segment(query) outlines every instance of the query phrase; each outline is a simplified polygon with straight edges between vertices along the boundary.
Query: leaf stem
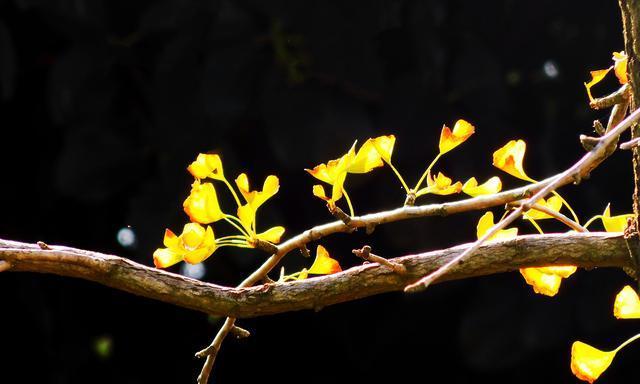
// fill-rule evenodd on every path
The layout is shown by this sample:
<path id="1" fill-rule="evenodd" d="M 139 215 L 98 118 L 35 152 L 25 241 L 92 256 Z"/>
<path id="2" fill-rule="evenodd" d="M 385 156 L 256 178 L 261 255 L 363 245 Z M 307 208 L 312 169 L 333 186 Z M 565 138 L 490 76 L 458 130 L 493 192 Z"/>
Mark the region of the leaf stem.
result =
<path id="1" fill-rule="evenodd" d="M 426 169 L 417 183 L 413 191 L 417 191 L 421 185 L 424 180 L 430 172 L 432 168 L 442 155 L 440 152 L 433 160 Z"/>

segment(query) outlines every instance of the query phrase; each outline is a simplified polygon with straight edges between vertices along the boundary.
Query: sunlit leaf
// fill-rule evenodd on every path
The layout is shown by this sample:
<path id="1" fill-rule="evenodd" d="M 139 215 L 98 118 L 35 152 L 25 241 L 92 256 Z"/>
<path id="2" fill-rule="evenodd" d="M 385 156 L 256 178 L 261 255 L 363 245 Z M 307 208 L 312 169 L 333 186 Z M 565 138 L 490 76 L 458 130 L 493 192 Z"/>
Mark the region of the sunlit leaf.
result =
<path id="1" fill-rule="evenodd" d="M 584 83 L 585 86 L 588 94 L 589 99 L 591 102 L 595 99 L 592 96 L 591 92 L 591 88 L 595 85 L 599 83 L 608 73 L 612 68 L 611 66 L 610 68 L 601 70 L 591 71 L 590 70 L 591 79 L 588 83 Z"/>
<path id="2" fill-rule="evenodd" d="M 619 319 L 640 319 L 640 299 L 636 291 L 631 286 L 627 285 L 616 296 L 614 304 L 614 316 Z"/>
<path id="3" fill-rule="evenodd" d="M 443 126 L 439 142 L 439 153 L 443 154 L 448 152 L 464 142 L 475 132 L 475 127 L 465 120 L 460 119 L 455 124 L 453 130 L 445 125 Z"/>
<path id="4" fill-rule="evenodd" d="M 479 239 L 483 237 L 494 225 L 494 217 L 492 212 L 488 211 L 481 217 L 477 225 L 477 238 Z M 509 228 L 500 230 L 487 241 L 504 241 L 512 239 L 517 237 L 518 232 L 518 228 Z"/>
<path id="5" fill-rule="evenodd" d="M 620 84 L 626 84 L 628 81 L 627 73 L 628 57 L 624 51 L 619 52 L 613 52 L 614 68 L 614 72 Z"/>
<path id="6" fill-rule="evenodd" d="M 208 182 L 201 184 L 199 180 L 195 180 L 192 186 L 190 194 L 184 202 L 183 206 L 185 213 L 189 216 L 192 221 L 204 224 L 215 222 L 225 217 L 225 215 L 220 208 L 216 192 L 213 184 Z"/>
<path id="7" fill-rule="evenodd" d="M 318 244 L 316 252 L 316 257 L 311 267 L 309 268 L 308 273 L 313 274 L 330 274 L 339 272 L 342 270 L 339 263 L 334 259 L 331 258 L 327 250 L 322 246 Z"/>
<path id="8" fill-rule="evenodd" d="M 608 368 L 616 355 L 616 351 L 604 351 L 600 350 L 580 341 L 577 341 L 573 343 L 571 351 L 571 370 L 575 376 L 582 380 L 592 383 Z"/>
<path id="9" fill-rule="evenodd" d="M 527 176 L 523 168 L 523 161 L 526 150 L 526 143 L 522 140 L 511 140 L 501 148 L 495 151 L 493 155 L 493 165 L 498 168 L 522 180 L 533 182 L 534 180 Z"/>
<path id="10" fill-rule="evenodd" d="M 502 184 L 500 178 L 496 176 L 492 177 L 484 183 L 479 185 L 475 177 L 471 177 L 462 187 L 462 191 L 468 195 L 474 197 L 482 195 L 493 194 L 498 193 L 502 188 Z"/>

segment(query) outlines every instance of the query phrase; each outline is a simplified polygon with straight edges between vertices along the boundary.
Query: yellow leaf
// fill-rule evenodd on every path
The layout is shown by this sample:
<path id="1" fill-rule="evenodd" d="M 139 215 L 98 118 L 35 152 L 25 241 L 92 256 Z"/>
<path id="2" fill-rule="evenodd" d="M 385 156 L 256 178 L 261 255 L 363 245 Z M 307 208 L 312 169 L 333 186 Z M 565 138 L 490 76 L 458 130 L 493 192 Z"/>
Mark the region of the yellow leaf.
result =
<path id="1" fill-rule="evenodd" d="M 395 142 L 395 135 L 388 135 L 386 136 L 380 136 L 374 139 L 373 140 L 373 144 L 379 154 L 383 160 L 390 164 L 393 151 Z"/>
<path id="2" fill-rule="evenodd" d="M 214 186 L 210 183 L 201 184 L 199 180 L 197 180 L 192 184 L 192 188 L 190 194 L 184 202 L 183 206 L 185 213 L 189 216 L 192 221 L 204 224 L 208 224 L 219 220 L 225 217 L 225 214 L 221 211 Z"/>
<path id="3" fill-rule="evenodd" d="M 627 71 L 628 58 L 625 52 L 621 51 L 622 52 L 613 52 L 614 68 L 614 72 L 620 84 L 625 84 L 628 82 Z"/>
<path id="4" fill-rule="evenodd" d="M 555 195 L 546 200 L 543 198 L 537 201 L 536 204 L 540 205 L 549 209 L 555 212 L 559 212 L 563 204 L 562 199 L 558 196 Z M 537 220 L 553 218 L 553 216 L 543 212 L 532 209 L 523 214 L 523 219 L 530 219 Z"/>
<path id="5" fill-rule="evenodd" d="M 195 161 L 190 164 L 187 169 L 195 178 L 202 179 L 209 177 L 218 180 L 224 180 L 224 177 L 222 165 L 219 155 L 215 154 L 206 154 L 200 153 Z"/>
<path id="6" fill-rule="evenodd" d="M 500 178 L 496 176 L 492 177 L 483 184 L 479 185 L 475 177 L 470 178 L 462 187 L 462 191 L 468 195 L 474 197 L 482 195 L 493 194 L 497 193 L 502 189 L 502 184 Z"/>
<path id="7" fill-rule="evenodd" d="M 614 304 L 614 316 L 619 319 L 640 319 L 640 299 L 636 291 L 627 284 L 616 296 Z"/>
<path id="8" fill-rule="evenodd" d="M 477 238 L 479 239 L 483 237 L 494 225 L 494 217 L 492 212 L 488 211 L 481 217 L 477 225 Z M 512 239 L 517 237 L 518 232 L 518 228 L 510 228 L 501 230 L 487 241 L 503 241 Z"/>
<path id="9" fill-rule="evenodd" d="M 501 148 L 495 151 L 493 155 L 493 165 L 498 168 L 520 179 L 527 181 L 534 182 L 534 180 L 527 176 L 523 168 L 523 160 L 526 149 L 526 143 L 522 140 L 511 140 Z"/>
<path id="10" fill-rule="evenodd" d="M 154 264 L 156 268 L 167 268 L 183 260 L 183 255 L 175 252 L 173 250 L 166 248 L 159 248 L 154 251 L 153 256 Z"/>
<path id="11" fill-rule="evenodd" d="M 427 187 L 423 188 L 416 192 L 416 197 L 429 193 L 440 195 L 448 195 L 458 193 L 462 190 L 462 183 L 458 181 L 458 182 L 452 184 L 452 179 L 439 172 L 435 178 L 432 178 L 431 174 L 427 174 Z"/>
<path id="12" fill-rule="evenodd" d="M 332 195 L 330 200 L 334 203 L 342 197 L 343 185 L 349 168 L 353 163 L 356 156 L 355 151 L 355 147 L 356 143 L 354 143 L 347 154 L 343 155 L 341 158 L 328 161 L 326 164 L 321 164 L 311 169 L 304 169 L 314 177 L 328 184 L 332 185 Z"/>
<path id="13" fill-rule="evenodd" d="M 629 218 L 633 218 L 633 214 L 626 214 L 614 216 L 610 216 L 610 204 L 608 204 L 601 218 L 606 231 L 609 232 L 624 232 L 627 226 L 627 221 Z"/>
<path id="14" fill-rule="evenodd" d="M 217 248 L 213 230 L 210 226 L 204 227 L 197 223 L 189 223 L 184 226 L 181 236 L 176 236 L 172 231 L 167 229 L 165 232 L 164 245 L 168 248 L 159 248 L 153 253 L 154 263 L 157 268 L 166 268 L 183 260 L 193 264 L 200 263 L 214 253 Z"/>
<path id="15" fill-rule="evenodd" d="M 439 142 L 439 151 L 441 155 L 453 149 L 468 139 L 475 131 L 474 126 L 464 120 L 460 119 L 455 123 L 453 131 L 445 125 L 443 125 Z"/>
<path id="16" fill-rule="evenodd" d="M 573 343 L 571 351 L 571 370 L 575 376 L 582 380 L 592 383 L 609 367 L 614 358 L 617 351 L 604 351 L 600 350 L 580 341 L 577 341 Z"/>
<path id="17" fill-rule="evenodd" d="M 536 268 L 541 272 L 547 274 L 554 274 L 559 276 L 563 278 L 569 278 L 572 274 L 576 272 L 577 268 L 578 267 L 569 265 L 570 266 L 560 266 L 540 267 Z"/>
<path id="18" fill-rule="evenodd" d="M 520 271 L 526 282 L 534 288 L 534 292 L 548 296 L 555 296 L 559 290 L 562 279 L 561 275 L 544 273 L 539 270 L 542 268 L 522 268 Z"/>
<path id="19" fill-rule="evenodd" d="M 342 270 L 339 264 L 336 260 L 331 258 L 327 250 L 322 246 L 318 244 L 316 252 L 316 257 L 311 267 L 308 271 L 308 273 L 313 274 L 331 274 L 339 272 Z"/>
<path id="20" fill-rule="evenodd" d="M 285 231 L 285 228 L 281 226 L 277 226 L 271 228 L 264 232 L 256 235 L 257 238 L 261 240 L 270 242 L 275 244 L 279 243 L 281 238 Z"/>
<path id="21" fill-rule="evenodd" d="M 591 93 L 591 88 L 602 80 L 608 73 L 612 68 L 611 66 L 610 68 L 601 70 L 591 71 L 590 70 L 591 79 L 588 83 L 584 83 L 585 86 L 587 91 L 590 102 L 594 100 Z"/>
<path id="22" fill-rule="evenodd" d="M 270 175 L 264 180 L 262 191 L 250 191 L 249 182 L 247 175 L 243 173 L 237 177 L 235 181 L 238 188 L 248 204 L 250 204 L 255 211 L 266 201 L 277 193 L 279 189 L 279 179 L 274 175 Z"/>
<path id="23" fill-rule="evenodd" d="M 354 158 L 352 163 L 348 167 L 347 171 L 350 173 L 367 173 L 375 168 L 383 166 L 384 164 L 379 153 L 376 149 L 374 142 L 375 139 L 368 139 L 360 148 Z"/>

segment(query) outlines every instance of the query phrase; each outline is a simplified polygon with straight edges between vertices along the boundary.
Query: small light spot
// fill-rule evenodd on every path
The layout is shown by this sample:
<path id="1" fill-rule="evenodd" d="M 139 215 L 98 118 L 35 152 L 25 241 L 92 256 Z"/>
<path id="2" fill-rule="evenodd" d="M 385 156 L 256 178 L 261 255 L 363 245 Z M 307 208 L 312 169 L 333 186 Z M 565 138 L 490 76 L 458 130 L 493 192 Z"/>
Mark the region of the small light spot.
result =
<path id="1" fill-rule="evenodd" d="M 543 70 L 545 74 L 548 78 L 553 79 L 557 77 L 559 75 L 559 71 L 557 66 L 555 62 L 551 60 L 547 60 L 543 65 Z"/>
<path id="2" fill-rule="evenodd" d="M 106 359 L 110 357 L 112 353 L 113 347 L 113 339 L 109 336 L 101 336 L 94 340 L 94 350 L 97 356 L 102 359 Z"/>
<path id="3" fill-rule="evenodd" d="M 132 248 L 136 246 L 137 241 L 135 233 L 130 227 L 123 227 L 118 231 L 117 236 L 117 240 L 120 245 L 125 248 Z"/>
<path id="4" fill-rule="evenodd" d="M 199 279 L 203 278 L 206 273 L 206 268 L 203 263 L 195 264 L 191 264 L 184 262 L 181 267 L 180 273 L 185 276 L 190 278 Z"/>

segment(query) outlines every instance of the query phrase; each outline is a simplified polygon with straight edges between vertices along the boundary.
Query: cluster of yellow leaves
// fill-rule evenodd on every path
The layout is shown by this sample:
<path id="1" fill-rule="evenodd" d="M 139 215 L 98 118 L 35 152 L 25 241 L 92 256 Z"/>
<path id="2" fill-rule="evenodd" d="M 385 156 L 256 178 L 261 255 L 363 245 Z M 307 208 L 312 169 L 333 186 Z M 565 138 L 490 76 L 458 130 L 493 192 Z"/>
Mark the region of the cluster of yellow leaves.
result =
<path id="1" fill-rule="evenodd" d="M 201 154 L 186 168 L 195 178 L 189 195 L 183 203 L 183 209 L 192 222 L 185 226 L 181 235 L 177 236 L 170 230 L 166 229 L 164 241 L 165 248 L 159 248 L 154 253 L 154 264 L 159 268 L 165 268 L 184 260 L 189 263 L 195 264 L 203 261 L 214 253 L 217 248 L 228 246 L 247 248 L 255 247 L 258 241 L 278 243 L 285 230 L 282 226 L 273 227 L 261 233 L 256 231 L 256 214 L 259 207 L 278 192 L 279 186 L 279 181 L 277 177 L 272 175 L 268 176 L 263 183 L 262 190 L 250 190 L 248 176 L 242 172 L 234 181 L 244 200 L 244 205 L 240 200 L 236 192 L 224 175 L 222 161 L 217 154 Z M 207 178 L 222 182 L 228 189 L 232 195 L 237 205 L 236 215 L 225 213 L 220 206 L 215 186 L 212 182 L 202 182 Z M 216 240 L 211 224 L 224 219 L 237 230 L 239 234 L 222 237 Z"/>
<path id="2" fill-rule="evenodd" d="M 606 69 L 590 71 L 591 79 L 588 83 L 584 83 L 590 102 L 594 101 L 591 91 L 592 87 L 602 81 L 613 68 L 616 77 L 621 85 L 628 83 L 627 70 L 628 58 L 624 51 L 620 52 L 613 52 L 612 60 L 615 61 L 613 65 Z"/>
<path id="3" fill-rule="evenodd" d="M 344 187 L 345 180 L 348 173 L 367 173 L 374 169 L 384 165 L 383 160 L 389 162 L 392 154 L 395 141 L 395 136 L 390 135 L 386 136 L 381 136 L 374 139 L 368 139 L 360 148 L 356 153 L 355 149 L 356 143 L 354 143 L 347 153 L 338 159 L 328 161 L 326 164 L 321 164 L 311 169 L 304 169 L 314 177 L 332 186 L 331 196 L 326 195 L 323 185 L 314 185 L 313 190 L 314 195 L 326 201 L 330 207 L 335 207 L 335 203 L 344 196 L 348 201 L 352 216 L 353 212 L 351 203 Z"/>

